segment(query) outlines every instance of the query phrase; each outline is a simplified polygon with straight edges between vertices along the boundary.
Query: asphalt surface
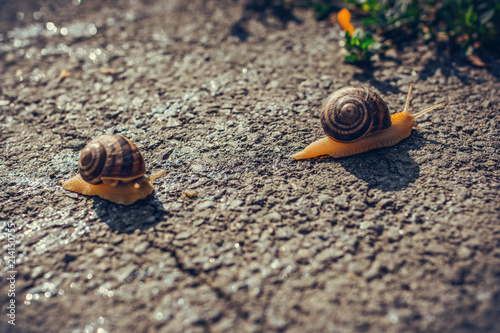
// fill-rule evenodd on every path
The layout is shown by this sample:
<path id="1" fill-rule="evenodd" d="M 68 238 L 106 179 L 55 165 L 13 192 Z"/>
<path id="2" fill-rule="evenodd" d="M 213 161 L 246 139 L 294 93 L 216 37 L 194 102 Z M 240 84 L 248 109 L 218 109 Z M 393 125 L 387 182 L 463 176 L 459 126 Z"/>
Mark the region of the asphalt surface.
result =
<path id="1" fill-rule="evenodd" d="M 316 21 L 308 11 L 279 12 L 227 1 L 117 1 L 102 3 L 95 1 L 54 1 L 48 5 L 35 1 L 1 2 L 0 21 L 0 212 L 2 249 L 0 295 L 2 332 L 348 332 L 500 332 L 500 294 L 499 61 L 492 59 L 487 68 L 474 68 L 453 54 L 437 51 L 437 45 L 411 42 L 366 69 L 344 64 L 340 28 Z M 346 158 L 294 161 L 290 156 L 324 135 L 319 123 L 319 107 L 328 94 L 346 85 L 363 85 L 381 94 L 392 112 L 402 111 L 409 84 L 415 82 L 410 112 L 444 101 L 447 106 L 419 119 L 419 128 L 398 145 Z M 128 207 L 62 190 L 61 182 L 75 175 L 80 151 L 95 135 L 123 134 L 136 144 L 146 160 L 147 175 L 166 170 L 166 175 L 153 181 L 153 195 Z M 9 324 L 9 304 L 15 300 L 15 326 Z M 15 269 L 15 280 L 6 280 Z"/>

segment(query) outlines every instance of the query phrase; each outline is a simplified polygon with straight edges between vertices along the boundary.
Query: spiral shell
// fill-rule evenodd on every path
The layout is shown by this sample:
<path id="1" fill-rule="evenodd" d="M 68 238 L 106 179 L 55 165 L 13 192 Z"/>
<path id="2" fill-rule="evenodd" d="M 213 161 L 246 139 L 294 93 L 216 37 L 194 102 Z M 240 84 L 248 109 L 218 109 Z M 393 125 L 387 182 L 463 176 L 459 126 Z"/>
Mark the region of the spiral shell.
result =
<path id="1" fill-rule="evenodd" d="M 82 178 L 87 182 L 95 185 L 100 184 L 105 180 L 119 180 L 123 182 L 128 182 L 145 174 L 145 163 L 141 154 L 135 145 L 128 139 L 120 135 L 101 135 L 92 140 L 82 151 L 79 161 L 79 171 Z"/>
<path id="2" fill-rule="evenodd" d="M 391 119 L 389 114 L 389 110 L 385 102 L 375 93 L 363 87 L 351 87 L 342 88 L 332 93 L 327 99 L 323 105 L 320 116 L 322 126 L 325 132 L 331 139 L 341 142 L 350 142 L 355 141 L 367 135 L 389 128 L 391 125 Z"/>

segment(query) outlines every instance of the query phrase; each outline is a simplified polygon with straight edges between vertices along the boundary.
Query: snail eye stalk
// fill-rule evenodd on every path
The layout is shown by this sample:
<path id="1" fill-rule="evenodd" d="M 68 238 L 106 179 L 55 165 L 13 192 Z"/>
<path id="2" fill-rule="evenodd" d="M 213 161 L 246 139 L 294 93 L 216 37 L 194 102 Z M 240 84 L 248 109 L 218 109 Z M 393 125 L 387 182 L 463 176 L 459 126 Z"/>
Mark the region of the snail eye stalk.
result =
<path id="1" fill-rule="evenodd" d="M 445 106 L 445 102 L 442 102 L 435 105 L 421 111 L 420 111 L 413 115 L 415 119 L 441 106 Z M 408 95 L 404 110 L 403 112 L 408 111 L 409 111 L 409 106 L 411 97 L 412 89 L 414 85 L 415 84 L 411 83 L 410 86 L 408 93 Z"/>
<path id="2" fill-rule="evenodd" d="M 403 113 L 404 111 L 408 111 L 409 110 L 409 106 L 411 97 L 412 89 L 414 84 L 412 83 L 411 82 L 409 89 L 407 99 L 404 110 L 403 109 Z"/>
<path id="3" fill-rule="evenodd" d="M 437 108 L 446 104 L 445 102 L 441 102 L 441 103 L 435 105 L 421 111 L 420 111 L 414 115 L 414 118 L 417 118 Z"/>

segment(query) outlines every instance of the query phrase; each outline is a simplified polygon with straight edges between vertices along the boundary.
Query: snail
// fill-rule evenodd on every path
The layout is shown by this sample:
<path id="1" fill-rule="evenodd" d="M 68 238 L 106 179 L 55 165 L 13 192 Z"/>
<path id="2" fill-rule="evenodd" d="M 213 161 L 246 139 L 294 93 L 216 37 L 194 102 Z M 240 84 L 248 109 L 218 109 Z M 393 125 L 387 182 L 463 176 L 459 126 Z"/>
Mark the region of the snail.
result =
<path id="1" fill-rule="evenodd" d="M 323 104 L 320 117 L 322 126 L 327 136 L 314 142 L 301 151 L 291 156 L 296 160 L 305 159 L 326 155 L 336 158 L 344 157 L 362 153 L 373 149 L 395 145 L 410 135 L 413 127 L 417 127 L 415 119 L 434 109 L 446 104 L 442 102 L 412 115 L 408 111 L 413 84 L 411 84 L 404 110 L 402 112 L 390 115 L 387 105 L 377 94 L 362 87 L 344 87 L 332 93 Z"/>
<path id="2" fill-rule="evenodd" d="M 85 146 L 81 153 L 79 161 L 79 174 L 72 178 L 62 183 L 64 189 L 86 195 L 93 196 L 98 196 L 102 198 L 118 204 L 129 205 L 137 201 L 145 198 L 152 193 L 154 189 L 151 183 L 152 180 L 164 174 L 165 172 L 149 177 L 145 177 L 145 162 L 140 152 L 134 144 L 128 139 L 120 135 L 102 135 L 95 138 Z"/>

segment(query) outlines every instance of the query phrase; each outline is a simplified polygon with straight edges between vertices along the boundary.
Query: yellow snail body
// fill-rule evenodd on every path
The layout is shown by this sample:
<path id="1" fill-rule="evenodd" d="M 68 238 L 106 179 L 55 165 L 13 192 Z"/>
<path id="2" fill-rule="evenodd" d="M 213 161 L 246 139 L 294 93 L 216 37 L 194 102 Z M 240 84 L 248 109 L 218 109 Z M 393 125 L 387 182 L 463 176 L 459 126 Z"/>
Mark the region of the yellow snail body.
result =
<path id="1" fill-rule="evenodd" d="M 85 195 L 94 196 L 98 196 L 102 198 L 118 204 L 129 205 L 137 201 L 145 198 L 152 193 L 154 189 L 151 183 L 151 180 L 165 173 L 162 173 L 149 178 L 145 177 L 145 165 L 144 160 L 140 152 L 132 142 L 123 136 L 119 135 L 101 135 L 92 140 L 82 151 L 79 161 L 79 174 L 72 178 L 62 183 L 64 189 Z"/>
<path id="2" fill-rule="evenodd" d="M 386 103 L 376 94 L 363 87 L 346 87 L 336 91 L 328 97 L 322 108 L 320 117 L 323 129 L 328 136 L 314 142 L 301 151 L 291 156 L 296 160 L 312 158 L 327 155 L 336 158 L 344 157 L 362 153 L 373 149 L 395 145 L 410 135 L 413 127 L 417 127 L 415 119 L 436 108 L 445 105 L 445 103 L 438 104 L 412 115 L 408 111 L 413 84 L 411 83 L 405 107 L 402 112 L 390 115 Z"/>

